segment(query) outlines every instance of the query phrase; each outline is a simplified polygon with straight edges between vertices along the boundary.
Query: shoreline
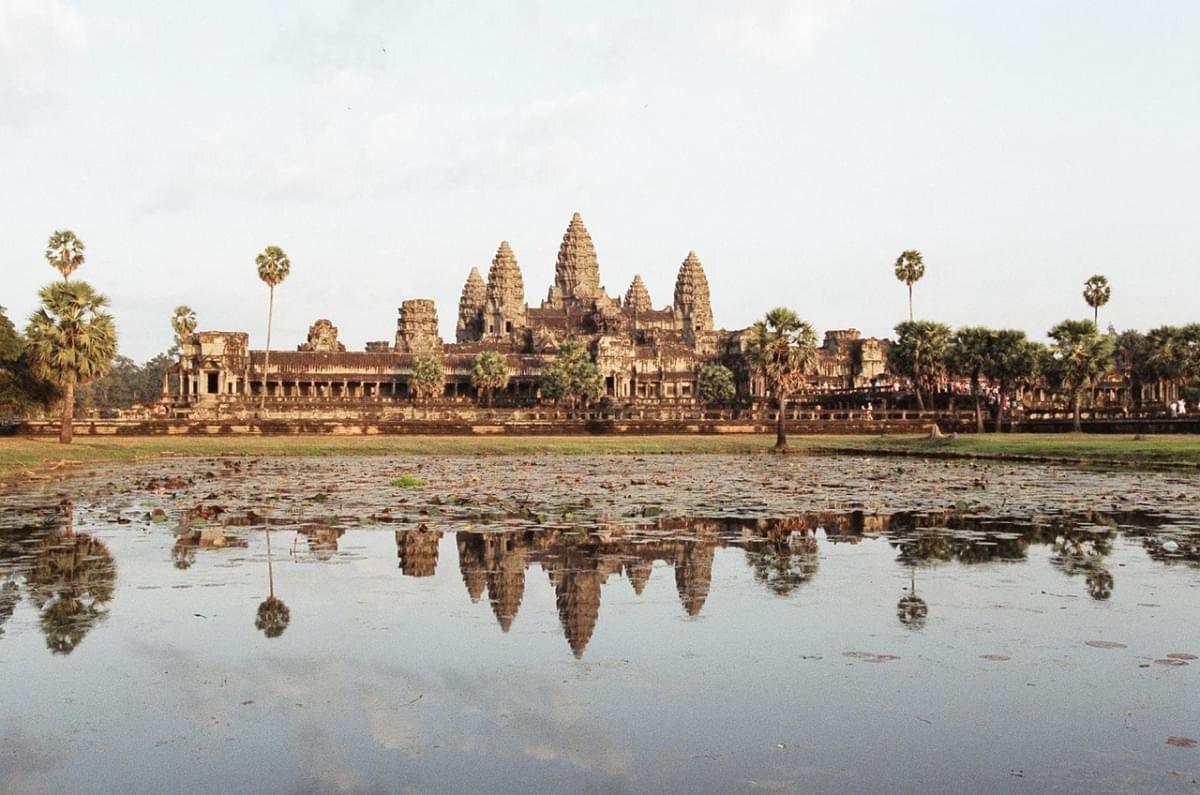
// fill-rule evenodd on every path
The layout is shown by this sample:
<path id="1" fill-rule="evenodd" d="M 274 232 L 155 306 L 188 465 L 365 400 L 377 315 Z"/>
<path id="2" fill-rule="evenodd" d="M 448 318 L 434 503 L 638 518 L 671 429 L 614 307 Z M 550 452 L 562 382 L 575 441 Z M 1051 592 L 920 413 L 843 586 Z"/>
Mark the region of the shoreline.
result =
<path id="1" fill-rule="evenodd" d="M 6 483 L 103 464 L 124 464 L 164 457 L 208 457 L 226 455 L 308 457 L 410 455 L 735 455 L 772 454 L 773 434 L 737 435 L 637 436 L 547 436 L 525 437 L 437 436 L 375 437 L 254 437 L 178 438 L 149 437 L 93 439 L 80 438 L 70 445 L 60 445 L 56 440 L 29 438 L 0 438 L 0 476 Z M 940 459 L 1188 470 L 1200 468 L 1200 436 L 1161 436 L 1139 437 L 1086 434 L 989 434 L 936 438 L 921 435 L 789 436 L 789 455 L 872 455 Z"/>

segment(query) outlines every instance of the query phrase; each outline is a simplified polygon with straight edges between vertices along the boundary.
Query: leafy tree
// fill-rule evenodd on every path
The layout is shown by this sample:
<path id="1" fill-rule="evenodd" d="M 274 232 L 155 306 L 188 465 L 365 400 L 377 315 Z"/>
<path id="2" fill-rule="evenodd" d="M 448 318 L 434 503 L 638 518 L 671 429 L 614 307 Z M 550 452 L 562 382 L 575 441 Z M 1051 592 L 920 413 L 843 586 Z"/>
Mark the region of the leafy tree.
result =
<path id="1" fill-rule="evenodd" d="M 507 387 L 509 380 L 509 370 L 506 357 L 502 353 L 491 351 L 487 351 L 477 354 L 474 358 L 471 377 L 472 384 L 477 390 L 486 393 L 488 405 L 492 404 L 495 390 L 502 390 Z"/>
<path id="2" fill-rule="evenodd" d="M 273 309 L 273 296 L 275 287 L 287 278 L 290 272 L 290 261 L 284 251 L 279 246 L 268 246 L 256 258 L 258 276 L 269 288 L 269 299 L 267 341 L 264 359 L 262 390 L 260 397 L 260 411 L 265 405 L 269 371 L 269 356 L 270 352 Z"/>
<path id="3" fill-rule="evenodd" d="M 589 401 L 597 399 L 603 394 L 603 380 L 598 369 L 584 346 L 574 340 L 567 340 L 559 346 L 555 359 L 543 369 L 540 385 L 540 393 L 543 398 L 554 401 L 565 400 L 573 412 L 579 403 L 586 405 Z"/>
<path id="4" fill-rule="evenodd" d="M 1094 324 L 1098 327 L 1098 314 L 1099 308 L 1107 304 L 1111 296 L 1111 288 L 1106 277 L 1096 273 L 1084 283 L 1083 296 L 1086 302 L 1094 311 Z"/>
<path id="5" fill-rule="evenodd" d="M 35 375 L 31 364 L 29 351 L 21 335 L 6 314 L 4 307 L 0 307 L 0 418 L 27 416 L 36 410 L 46 410 L 60 395 L 54 385 Z"/>
<path id="6" fill-rule="evenodd" d="M 965 327 L 958 330 L 951 339 L 947 355 L 947 361 L 950 372 L 970 378 L 977 433 L 983 433 L 984 425 L 980 394 L 980 377 L 987 370 L 994 333 L 989 329 L 981 327 Z"/>
<path id="7" fill-rule="evenodd" d="M 916 250 L 906 250 L 901 253 L 895 262 L 894 269 L 896 278 L 907 286 L 909 303 L 909 322 L 913 322 L 914 318 L 913 311 L 912 288 L 914 284 L 922 278 L 925 272 L 922 254 Z"/>
<path id="8" fill-rule="evenodd" d="M 1140 349 L 1135 349 L 1132 353 L 1141 357 L 1140 366 L 1135 358 L 1133 363 L 1135 371 L 1142 379 L 1156 381 L 1164 402 L 1171 400 L 1170 386 L 1181 386 L 1200 377 L 1200 324 L 1193 323 L 1182 327 L 1170 326 L 1161 326 L 1149 331 L 1145 336 Z M 1118 366 L 1124 364 L 1125 351 L 1118 347 Z"/>
<path id="9" fill-rule="evenodd" d="M 441 361 L 438 357 L 428 354 L 418 355 L 413 361 L 411 377 L 411 388 L 414 399 L 426 401 L 438 396 L 443 392 L 445 381 L 445 372 Z"/>
<path id="10" fill-rule="evenodd" d="M 709 364 L 702 367 L 697 378 L 697 387 L 700 395 L 706 403 L 722 403 L 730 400 L 736 395 L 736 388 L 732 371 L 723 365 L 719 364 Z"/>
<path id="11" fill-rule="evenodd" d="M 43 306 L 31 316 L 26 332 L 26 339 L 36 375 L 63 387 L 64 393 L 60 443 L 71 443 L 75 386 L 90 383 L 108 372 L 116 353 L 117 337 L 112 317 L 106 310 L 108 300 L 85 282 L 64 282 L 44 286 L 39 294 Z"/>
<path id="12" fill-rule="evenodd" d="M 188 337 L 194 333 L 197 327 L 197 317 L 195 311 L 185 305 L 180 305 L 175 308 L 171 318 L 171 325 L 174 335 L 175 346 L 180 347 Z"/>
<path id="13" fill-rule="evenodd" d="M 1149 347 L 1147 335 L 1135 329 L 1130 329 L 1114 335 L 1114 366 L 1126 384 L 1135 409 L 1141 407 L 1142 389 L 1145 382 L 1155 380 L 1155 375 L 1149 363 Z"/>
<path id="14" fill-rule="evenodd" d="M 776 452 L 787 450 L 785 415 L 789 398 L 804 387 L 807 373 L 816 366 L 817 354 L 817 339 L 812 326 L 787 307 L 775 307 L 751 327 L 746 347 L 746 354 L 751 365 L 764 378 L 770 392 L 778 403 Z"/>
<path id="15" fill-rule="evenodd" d="M 931 393 L 946 372 L 946 359 L 950 343 L 951 331 L 947 325 L 930 321 L 909 321 L 898 324 L 895 329 L 898 338 L 888 349 L 888 365 L 892 372 L 908 377 L 913 383 L 919 410 L 924 411 L 923 390 Z"/>
<path id="16" fill-rule="evenodd" d="M 1108 336 L 1099 334 L 1094 322 L 1083 320 L 1064 320 L 1050 330 L 1049 335 L 1053 341 L 1045 360 L 1045 373 L 1052 384 L 1070 399 L 1073 410 L 1073 429 L 1077 432 L 1081 431 L 1081 409 L 1082 397 L 1112 366 L 1113 342 Z"/>
<path id="17" fill-rule="evenodd" d="M 1037 372 L 1040 358 L 1041 346 L 1027 339 L 1025 332 L 1013 329 L 1004 329 L 993 332 L 988 352 L 988 359 L 984 369 L 997 384 L 1001 407 L 1006 398 L 1013 399 L 1015 387 L 1032 379 Z M 995 422 L 996 433 L 1001 432 L 1003 419 L 1003 409 L 998 407 Z"/>
<path id="18" fill-rule="evenodd" d="M 76 390 L 76 409 L 115 409 L 128 408 L 137 403 L 152 403 L 161 392 L 163 372 L 174 364 L 178 349 L 173 347 L 139 365 L 129 358 L 121 355 L 116 356 L 110 369 L 103 377 Z"/>
<path id="19" fill-rule="evenodd" d="M 45 255 L 48 263 L 62 274 L 64 281 L 68 280 L 70 275 L 85 263 L 85 246 L 71 230 L 54 231 L 49 238 Z"/>

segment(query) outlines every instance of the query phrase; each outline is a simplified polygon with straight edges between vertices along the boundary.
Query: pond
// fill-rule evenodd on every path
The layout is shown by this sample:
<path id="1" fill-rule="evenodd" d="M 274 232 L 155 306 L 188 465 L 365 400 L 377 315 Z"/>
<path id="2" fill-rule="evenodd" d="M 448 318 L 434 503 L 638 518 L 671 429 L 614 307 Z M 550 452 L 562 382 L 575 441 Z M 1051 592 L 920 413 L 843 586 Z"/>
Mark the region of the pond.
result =
<path id="1" fill-rule="evenodd" d="M 544 456 L 173 459 L 20 484 L 0 495 L 0 791 L 7 793 L 142 792 L 1198 792 L 1200 783 L 1200 475 L 831 456 Z"/>

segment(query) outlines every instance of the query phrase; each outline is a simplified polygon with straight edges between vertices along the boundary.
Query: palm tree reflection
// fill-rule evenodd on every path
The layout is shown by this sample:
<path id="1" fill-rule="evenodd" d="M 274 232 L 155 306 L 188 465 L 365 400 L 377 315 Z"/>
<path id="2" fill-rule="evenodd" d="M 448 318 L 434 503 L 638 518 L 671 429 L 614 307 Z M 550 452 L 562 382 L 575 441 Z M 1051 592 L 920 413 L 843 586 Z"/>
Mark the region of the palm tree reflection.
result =
<path id="1" fill-rule="evenodd" d="M 270 537 L 270 528 L 268 523 L 264 528 L 266 539 L 269 592 L 269 597 L 258 606 L 255 623 L 255 627 L 262 631 L 267 638 L 280 637 L 290 622 L 290 612 L 287 606 L 282 600 L 275 597 L 273 585 L 273 570 Z"/>
<path id="2" fill-rule="evenodd" d="M 910 569 L 911 578 L 909 591 L 897 602 L 897 617 L 901 624 L 910 629 L 919 630 L 924 627 L 928 614 L 928 606 L 925 600 L 918 596 L 915 589 L 915 566 Z"/>
<path id="3" fill-rule="evenodd" d="M 50 650 L 57 654 L 70 654 L 92 628 L 108 615 L 107 603 L 112 599 L 116 577 L 115 561 L 104 543 L 88 534 L 74 534 L 73 511 L 71 503 L 64 503 L 65 525 L 62 531 L 49 533 L 40 539 L 33 563 L 26 575 L 26 583 L 31 601 L 40 613 L 40 626 Z"/>

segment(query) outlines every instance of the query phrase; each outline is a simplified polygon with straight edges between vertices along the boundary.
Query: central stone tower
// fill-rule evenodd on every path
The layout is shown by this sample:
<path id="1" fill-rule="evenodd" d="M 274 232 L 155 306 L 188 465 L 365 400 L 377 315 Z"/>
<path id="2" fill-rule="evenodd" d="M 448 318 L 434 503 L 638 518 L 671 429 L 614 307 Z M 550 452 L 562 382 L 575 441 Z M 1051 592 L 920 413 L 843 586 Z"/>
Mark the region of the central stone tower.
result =
<path id="1" fill-rule="evenodd" d="M 563 237 L 556 264 L 554 285 L 550 288 L 544 307 L 558 309 L 575 306 L 592 307 L 596 301 L 607 298 L 601 289 L 597 257 L 593 242 L 580 214 L 575 212 Z"/>

